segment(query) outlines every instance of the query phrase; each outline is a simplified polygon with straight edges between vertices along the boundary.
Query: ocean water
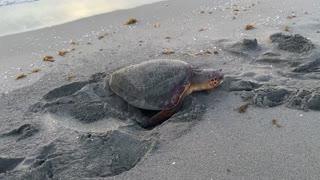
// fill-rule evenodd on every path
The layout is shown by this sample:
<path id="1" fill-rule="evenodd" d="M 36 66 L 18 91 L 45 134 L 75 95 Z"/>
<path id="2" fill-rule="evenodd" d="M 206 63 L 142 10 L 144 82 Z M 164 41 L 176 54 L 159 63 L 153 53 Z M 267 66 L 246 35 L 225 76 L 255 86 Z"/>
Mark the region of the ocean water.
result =
<path id="1" fill-rule="evenodd" d="M 0 0 L 0 6 L 3 6 L 16 4 L 28 2 L 38 1 L 36 0 Z"/>
<path id="2" fill-rule="evenodd" d="M 160 1 L 164 0 L 0 0 L 0 36 L 23 32 L 42 28 L 60 24 L 91 16 L 95 15 L 109 12 L 122 9 L 134 8 L 135 7 Z"/>

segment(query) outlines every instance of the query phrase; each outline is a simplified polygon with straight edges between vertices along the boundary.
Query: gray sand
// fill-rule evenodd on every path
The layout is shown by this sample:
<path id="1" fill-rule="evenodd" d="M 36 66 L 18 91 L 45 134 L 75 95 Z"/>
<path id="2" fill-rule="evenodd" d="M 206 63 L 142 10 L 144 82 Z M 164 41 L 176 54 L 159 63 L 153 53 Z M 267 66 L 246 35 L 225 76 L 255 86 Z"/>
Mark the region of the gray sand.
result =
<path id="1" fill-rule="evenodd" d="M 1 81 L 0 112 L 1 121 L 0 132 L 0 179 L 205 179 L 320 179 L 320 158 L 319 134 L 320 122 L 320 88 L 319 84 L 320 54 L 319 11 L 320 3 L 315 0 L 301 2 L 296 0 L 274 1 L 263 2 L 244 0 L 235 2 L 200 0 L 202 1 L 171 0 L 127 10 L 112 12 L 45 29 L 7 36 L 0 38 Z M 149 118 L 154 113 L 132 107 L 111 91 L 106 82 L 112 72 L 128 65 L 146 61 L 151 59 L 180 59 L 200 68 L 222 69 L 225 74 L 225 81 L 221 86 L 208 92 L 198 92 L 185 99 L 179 111 L 167 121 L 152 129 L 144 129 L 136 122 L 144 118 Z M 15 80 L 16 75 L 29 72 L 35 67 L 41 68 L 41 72 L 28 74 L 25 78 Z M 46 55 L 53 55 L 56 62 L 43 62 L 42 57 Z M 138 18 L 138 23 L 131 25 L 123 25 L 131 17 Z M 63 57 L 57 55 L 57 51 L 73 49 Z M 251 30 L 245 30 L 246 24 L 253 24 L 255 28 Z M 162 50 L 175 50 L 173 54 L 162 54 Z M 285 25 L 289 27 L 289 32 L 284 30 Z M 105 36 L 99 39 L 100 34 Z"/>

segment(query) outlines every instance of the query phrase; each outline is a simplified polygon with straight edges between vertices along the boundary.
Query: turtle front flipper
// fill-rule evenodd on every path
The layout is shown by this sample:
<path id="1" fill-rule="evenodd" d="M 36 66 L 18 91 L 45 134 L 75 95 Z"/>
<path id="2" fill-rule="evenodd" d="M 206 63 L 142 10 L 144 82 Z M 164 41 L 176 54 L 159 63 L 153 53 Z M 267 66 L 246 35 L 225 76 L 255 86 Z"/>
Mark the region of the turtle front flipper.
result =
<path id="1" fill-rule="evenodd" d="M 146 120 L 146 121 L 142 123 L 140 122 L 139 124 L 145 128 L 148 128 L 153 127 L 162 123 L 168 119 L 174 114 L 175 110 L 175 108 L 167 110 L 165 110 L 161 111 L 149 119 Z"/>
<path id="2" fill-rule="evenodd" d="M 148 118 L 145 122 L 141 123 L 143 122 L 138 123 L 145 128 L 148 128 L 153 127 L 162 123 L 171 117 L 179 108 L 182 103 L 182 101 L 185 97 L 190 86 L 190 84 L 188 84 L 183 86 L 183 91 L 180 91 L 178 95 L 177 96 L 172 98 L 175 102 L 174 101 L 174 106 L 169 109 L 166 109 L 161 111 L 149 119 Z"/>

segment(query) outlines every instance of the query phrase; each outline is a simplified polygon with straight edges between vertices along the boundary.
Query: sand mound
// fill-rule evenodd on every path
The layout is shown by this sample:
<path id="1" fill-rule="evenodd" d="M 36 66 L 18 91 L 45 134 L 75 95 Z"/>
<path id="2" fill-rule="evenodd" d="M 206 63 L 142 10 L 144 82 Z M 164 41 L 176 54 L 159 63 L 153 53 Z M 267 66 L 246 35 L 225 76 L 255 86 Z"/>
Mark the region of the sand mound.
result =
<path id="1" fill-rule="evenodd" d="M 281 33 L 274 33 L 276 34 L 272 34 L 270 37 L 272 43 L 276 43 L 278 44 L 278 48 L 285 51 L 301 53 L 307 53 L 314 49 L 315 47 L 313 43 L 308 39 L 300 35 L 301 34 L 288 35 Z"/>
<path id="2" fill-rule="evenodd" d="M 146 153 L 152 149 L 154 143 L 150 140 L 142 140 L 136 137 L 117 131 L 111 131 L 104 134 L 89 133 L 83 134 L 76 140 L 66 139 L 58 139 L 40 147 L 31 154 L 23 158 L 0 158 L 0 173 L 3 172 L 10 171 L 15 172 L 12 178 L 23 179 L 41 179 L 54 178 L 58 179 L 63 177 L 68 174 L 74 177 L 82 178 L 101 177 L 113 176 L 128 170 L 135 166 Z"/>

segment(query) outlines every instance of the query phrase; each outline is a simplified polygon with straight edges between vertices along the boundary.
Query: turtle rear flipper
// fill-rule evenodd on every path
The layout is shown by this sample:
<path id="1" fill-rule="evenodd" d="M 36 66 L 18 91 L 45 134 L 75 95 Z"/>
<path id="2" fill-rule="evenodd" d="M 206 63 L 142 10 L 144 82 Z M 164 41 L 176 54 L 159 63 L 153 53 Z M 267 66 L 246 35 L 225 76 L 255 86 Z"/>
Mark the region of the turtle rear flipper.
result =
<path id="1" fill-rule="evenodd" d="M 152 117 L 144 122 L 139 122 L 139 124 L 145 128 L 148 128 L 153 127 L 162 123 L 171 117 L 179 108 L 182 103 L 182 101 L 185 97 L 190 86 L 190 84 L 186 85 L 185 85 L 183 90 L 176 100 L 176 102 L 175 104 L 172 108 L 163 110 L 156 114 Z"/>

